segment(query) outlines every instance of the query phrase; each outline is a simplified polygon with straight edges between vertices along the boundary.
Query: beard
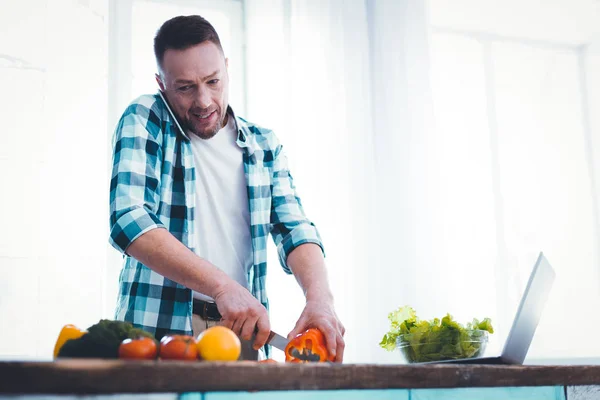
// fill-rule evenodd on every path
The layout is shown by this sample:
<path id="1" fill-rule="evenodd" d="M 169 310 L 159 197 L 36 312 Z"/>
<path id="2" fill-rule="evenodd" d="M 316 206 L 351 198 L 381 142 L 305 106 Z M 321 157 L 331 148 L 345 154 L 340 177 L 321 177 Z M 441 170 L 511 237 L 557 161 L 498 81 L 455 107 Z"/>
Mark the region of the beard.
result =
<path id="1" fill-rule="evenodd" d="M 202 139 L 209 139 L 215 136 L 224 125 L 226 117 L 225 113 L 222 114 L 218 108 L 211 111 L 190 110 L 186 115 L 184 121 L 185 127 L 186 129 Z M 212 112 L 216 115 L 212 115 L 207 119 L 213 119 L 213 123 L 204 123 L 195 115 L 205 115 Z"/>

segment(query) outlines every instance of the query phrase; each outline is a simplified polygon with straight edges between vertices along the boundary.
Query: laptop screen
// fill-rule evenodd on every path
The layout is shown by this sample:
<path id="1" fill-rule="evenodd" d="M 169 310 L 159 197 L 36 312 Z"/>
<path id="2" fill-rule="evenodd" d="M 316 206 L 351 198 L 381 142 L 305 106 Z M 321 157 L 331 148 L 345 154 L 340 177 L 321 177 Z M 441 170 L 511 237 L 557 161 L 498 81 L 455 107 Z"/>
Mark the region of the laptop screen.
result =
<path id="1" fill-rule="evenodd" d="M 513 364 L 522 364 L 525 358 L 541 316 L 542 312 L 555 278 L 555 271 L 541 252 L 532 271 L 517 311 L 516 315 L 501 356 L 503 362 Z"/>

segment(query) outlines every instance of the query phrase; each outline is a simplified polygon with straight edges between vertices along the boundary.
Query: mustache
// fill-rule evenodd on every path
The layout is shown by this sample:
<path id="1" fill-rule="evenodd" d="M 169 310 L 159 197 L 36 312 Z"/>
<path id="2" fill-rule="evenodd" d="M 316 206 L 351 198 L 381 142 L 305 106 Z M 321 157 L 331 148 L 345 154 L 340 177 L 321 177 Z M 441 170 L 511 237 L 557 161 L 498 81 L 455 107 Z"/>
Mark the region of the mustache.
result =
<path id="1" fill-rule="evenodd" d="M 218 107 L 210 107 L 205 109 L 199 108 L 194 108 L 189 110 L 190 113 L 197 114 L 208 114 L 218 110 Z"/>

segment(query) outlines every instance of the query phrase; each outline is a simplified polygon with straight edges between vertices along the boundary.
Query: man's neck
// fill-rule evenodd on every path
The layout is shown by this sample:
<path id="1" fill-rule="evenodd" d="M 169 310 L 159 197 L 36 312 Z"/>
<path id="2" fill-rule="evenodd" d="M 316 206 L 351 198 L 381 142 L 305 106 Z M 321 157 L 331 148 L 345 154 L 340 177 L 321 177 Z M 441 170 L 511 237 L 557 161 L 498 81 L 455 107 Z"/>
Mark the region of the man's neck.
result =
<path id="1" fill-rule="evenodd" d="M 227 126 L 229 115 L 229 113 L 226 113 L 225 117 L 222 124 L 221 129 Z"/>

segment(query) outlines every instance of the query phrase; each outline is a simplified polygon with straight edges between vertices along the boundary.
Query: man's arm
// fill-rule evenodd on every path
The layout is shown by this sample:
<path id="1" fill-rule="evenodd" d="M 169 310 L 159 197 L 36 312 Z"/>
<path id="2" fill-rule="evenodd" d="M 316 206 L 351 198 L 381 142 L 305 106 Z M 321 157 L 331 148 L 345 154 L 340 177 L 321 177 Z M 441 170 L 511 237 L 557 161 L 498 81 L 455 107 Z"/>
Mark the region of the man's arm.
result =
<path id="1" fill-rule="evenodd" d="M 150 104 L 145 104 L 146 99 L 130 105 L 119 122 L 115 132 L 113 151 L 113 167 L 110 191 L 110 242 L 118 250 L 135 258 L 154 271 L 189 288 L 213 297 L 223 318 L 223 324 L 231 328 L 244 339 L 250 339 L 256 325 L 259 331 L 255 341 L 255 347 L 260 347 L 266 342 L 270 329 L 266 309 L 244 288 L 210 263 L 197 256 L 172 235 L 157 216 L 162 165 L 162 131 L 157 122 L 160 118 Z"/>
<path id="2" fill-rule="evenodd" d="M 309 328 L 319 328 L 325 336 L 330 354 L 335 355 L 337 361 L 342 361 L 345 346 L 343 338 L 345 329 L 335 313 L 332 293 L 329 286 L 320 236 L 315 227 L 305 216 L 300 200 L 297 195 L 282 147 L 278 144 L 275 153 L 273 165 L 273 182 L 271 220 L 273 224 L 272 234 L 277 247 L 283 269 L 294 274 L 306 297 L 306 305 L 294 328 L 288 335 L 289 339 Z"/>
<path id="3" fill-rule="evenodd" d="M 306 243 L 295 248 L 288 257 L 287 262 L 303 291 L 306 299 L 306 305 L 294 328 L 288 336 L 289 340 L 310 327 L 319 328 L 325 336 L 329 353 L 335 356 L 337 361 L 342 362 L 345 345 L 344 339 L 345 329 L 335 312 L 333 296 L 330 289 L 322 250 L 318 245 L 311 243 Z"/>
<path id="4" fill-rule="evenodd" d="M 157 228 L 149 231 L 138 237 L 127 249 L 128 254 L 164 277 L 179 283 L 191 289 L 205 294 L 214 298 L 217 293 L 217 288 L 230 279 L 227 275 L 207 261 L 197 256 L 164 228 Z"/>
<path id="5" fill-rule="evenodd" d="M 214 299 L 223 318 L 223 324 L 230 328 L 245 340 L 249 340 L 254 332 L 256 325 L 258 329 L 254 347 L 258 349 L 264 345 L 270 332 L 270 327 L 266 310 L 251 294 L 248 290 L 232 279 L 225 273 L 207 261 L 199 257 L 185 246 L 165 229 L 153 229 L 138 237 L 129 247 L 127 252 L 133 257 L 156 272 L 191 289 L 207 295 Z"/>

